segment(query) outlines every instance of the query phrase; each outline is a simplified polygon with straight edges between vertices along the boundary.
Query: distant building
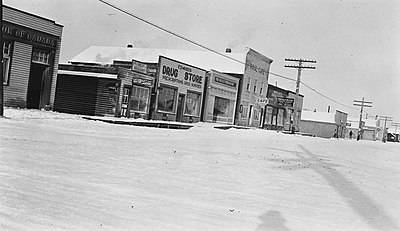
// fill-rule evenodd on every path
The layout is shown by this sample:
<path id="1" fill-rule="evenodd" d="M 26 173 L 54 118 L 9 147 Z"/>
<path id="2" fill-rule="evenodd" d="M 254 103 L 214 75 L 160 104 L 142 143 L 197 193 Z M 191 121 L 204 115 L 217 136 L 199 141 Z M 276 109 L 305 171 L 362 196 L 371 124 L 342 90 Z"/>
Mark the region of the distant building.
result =
<path id="1" fill-rule="evenodd" d="M 349 136 L 349 132 L 352 131 L 353 133 L 353 137 L 357 138 L 358 134 L 360 134 L 360 139 L 365 140 L 378 140 L 382 139 L 383 129 L 379 127 L 379 120 L 373 119 L 368 119 L 362 118 L 361 125 L 361 130 L 359 127 L 359 122 L 360 124 L 359 118 L 355 117 L 349 117 L 348 120 L 347 131 L 346 135 L 347 139 Z"/>
<path id="2" fill-rule="evenodd" d="M 314 135 L 318 137 L 327 138 L 331 138 L 335 137 L 340 138 L 345 138 L 347 119 L 347 113 L 336 110 L 336 112 L 334 113 L 309 111 L 303 110 L 301 118 L 299 125 L 299 129 L 301 133 L 305 133 Z"/>
<path id="3" fill-rule="evenodd" d="M 4 105 L 14 107 L 30 108 L 34 109 L 49 108 L 53 106 L 54 100 L 61 41 L 63 26 L 58 24 L 51 20 L 7 6 L 3 6 L 3 25 L 2 30 L 4 41 L 3 46 Z"/>

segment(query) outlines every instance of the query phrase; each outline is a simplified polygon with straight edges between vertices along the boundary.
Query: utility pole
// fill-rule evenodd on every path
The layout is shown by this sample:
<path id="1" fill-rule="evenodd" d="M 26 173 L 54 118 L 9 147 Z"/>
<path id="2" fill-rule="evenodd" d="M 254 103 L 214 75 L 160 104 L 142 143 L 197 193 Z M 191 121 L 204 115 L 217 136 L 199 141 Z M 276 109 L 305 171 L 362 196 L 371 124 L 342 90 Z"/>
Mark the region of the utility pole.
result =
<path id="1" fill-rule="evenodd" d="M 285 67 L 292 68 L 296 68 L 298 71 L 297 79 L 296 84 L 296 96 L 294 108 L 295 115 L 294 118 L 294 123 L 295 129 L 297 128 L 298 130 L 299 122 L 300 118 L 299 117 L 298 107 L 299 103 L 299 93 L 301 74 L 302 69 L 315 69 L 315 67 L 313 66 L 303 66 L 303 63 L 316 63 L 316 61 L 315 60 L 295 59 L 285 58 L 285 61 L 296 62 L 299 64 L 297 65 L 285 65 Z M 293 133 L 293 129 L 292 127 L 292 131 Z"/>
<path id="2" fill-rule="evenodd" d="M 393 117 L 385 116 L 380 116 L 379 115 L 380 119 L 384 119 L 385 120 L 384 125 L 383 133 L 382 142 L 386 142 L 387 140 L 387 132 L 386 123 L 389 121 L 393 121 Z"/>
<path id="3" fill-rule="evenodd" d="M 362 101 L 358 100 L 353 100 L 353 105 L 358 106 L 360 106 L 361 107 L 359 121 L 359 134 L 357 134 L 361 137 L 360 138 L 362 138 L 362 118 L 363 108 L 366 107 L 372 107 L 372 102 L 365 101 L 363 96 Z M 358 141 L 359 139 L 359 138 L 357 139 Z"/>
<path id="4" fill-rule="evenodd" d="M 0 43 L 1 47 L 0 58 L 0 80 L 1 84 L 0 89 L 0 117 L 4 116 L 4 85 L 3 60 L 3 51 L 4 47 L 3 38 L 2 27 L 3 29 L 3 2 L 4 1 L 0 0 L 0 26 L 1 30 L 0 35 Z"/>

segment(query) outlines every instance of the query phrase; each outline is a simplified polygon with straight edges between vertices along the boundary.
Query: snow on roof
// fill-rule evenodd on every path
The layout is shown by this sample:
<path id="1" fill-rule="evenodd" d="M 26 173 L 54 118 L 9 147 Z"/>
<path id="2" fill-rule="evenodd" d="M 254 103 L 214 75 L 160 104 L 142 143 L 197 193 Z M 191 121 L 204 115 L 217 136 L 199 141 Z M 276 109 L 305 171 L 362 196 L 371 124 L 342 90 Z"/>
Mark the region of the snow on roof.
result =
<path id="1" fill-rule="evenodd" d="M 320 122 L 331 123 L 335 123 L 335 115 L 334 113 L 322 112 L 316 112 L 303 110 L 301 114 L 301 120 L 313 121 Z"/>
<path id="2" fill-rule="evenodd" d="M 80 53 L 69 61 L 72 63 L 89 63 L 108 64 L 112 64 L 113 60 L 124 61 L 130 61 L 133 59 L 143 62 L 150 63 L 158 63 L 158 59 L 160 55 L 207 70 L 214 69 L 221 72 L 243 74 L 244 72 L 244 65 L 246 58 L 246 53 L 223 53 L 227 56 L 239 61 L 239 62 L 233 60 L 211 52 L 210 51 L 192 50 L 163 49 L 155 48 L 134 48 L 103 46 L 91 46 Z"/>
<path id="3" fill-rule="evenodd" d="M 370 127 L 377 127 L 377 120 L 373 119 L 362 119 L 365 123 L 365 125 L 363 126 Z"/>
<path id="4" fill-rule="evenodd" d="M 58 70 L 58 74 L 74 75 L 79 76 L 91 77 L 104 78 L 117 79 L 117 74 L 98 73 L 90 72 L 82 72 L 76 71 L 62 70 Z"/>

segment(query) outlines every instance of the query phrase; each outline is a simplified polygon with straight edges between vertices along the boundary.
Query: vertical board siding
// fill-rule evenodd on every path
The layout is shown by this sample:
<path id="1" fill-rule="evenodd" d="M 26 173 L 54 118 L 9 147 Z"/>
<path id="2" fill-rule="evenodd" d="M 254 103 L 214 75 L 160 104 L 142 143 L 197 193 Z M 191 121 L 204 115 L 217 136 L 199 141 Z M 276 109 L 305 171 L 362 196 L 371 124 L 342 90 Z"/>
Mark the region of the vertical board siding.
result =
<path id="1" fill-rule="evenodd" d="M 60 55 L 61 44 L 61 40 L 60 38 L 57 42 L 57 46 L 55 55 L 54 60 L 53 72 L 51 85 L 50 96 L 50 106 L 53 107 L 54 105 L 55 96 L 56 92 L 57 78 L 58 67 Z M 61 39 L 61 34 L 60 37 Z"/>
<path id="2" fill-rule="evenodd" d="M 39 17 L 8 7 L 4 6 L 6 7 L 3 7 L 3 20 L 9 22 L 20 25 L 25 27 L 30 28 L 50 34 L 59 37 L 61 37 L 63 26 L 55 24 L 55 22 L 50 20 Z"/>
<path id="3" fill-rule="evenodd" d="M 30 70 L 31 65 L 31 61 L 32 47 L 31 45 L 18 42 L 14 42 L 13 52 L 11 62 L 9 85 L 4 87 L 4 101 L 6 106 L 21 107 L 26 107 L 26 101 Z"/>
<path id="4" fill-rule="evenodd" d="M 107 115 L 114 116 L 115 114 L 116 105 L 117 97 L 117 92 L 114 90 L 116 85 L 118 81 L 117 79 L 113 79 L 99 78 L 98 81 L 97 91 L 96 110 L 95 115 L 99 116 L 103 116 Z"/>

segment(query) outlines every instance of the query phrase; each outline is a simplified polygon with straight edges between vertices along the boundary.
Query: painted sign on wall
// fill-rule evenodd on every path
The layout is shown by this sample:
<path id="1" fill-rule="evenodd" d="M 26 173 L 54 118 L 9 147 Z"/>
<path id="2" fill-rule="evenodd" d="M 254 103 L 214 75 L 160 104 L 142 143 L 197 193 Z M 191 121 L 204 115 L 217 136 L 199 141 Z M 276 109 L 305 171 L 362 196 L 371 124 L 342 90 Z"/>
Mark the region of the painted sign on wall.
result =
<path id="1" fill-rule="evenodd" d="M 159 83 L 164 84 L 170 85 L 177 86 L 182 89 L 185 89 L 199 91 L 203 91 L 204 84 L 206 71 L 199 68 L 194 67 L 190 65 L 179 62 L 162 56 L 159 56 L 159 68 L 160 68 L 158 76 L 159 78 Z"/>

